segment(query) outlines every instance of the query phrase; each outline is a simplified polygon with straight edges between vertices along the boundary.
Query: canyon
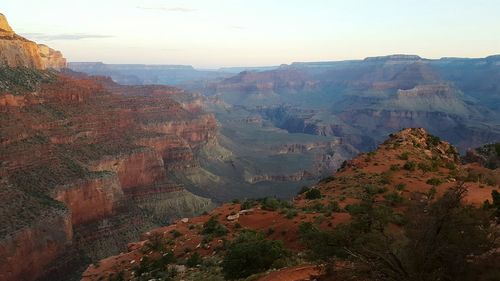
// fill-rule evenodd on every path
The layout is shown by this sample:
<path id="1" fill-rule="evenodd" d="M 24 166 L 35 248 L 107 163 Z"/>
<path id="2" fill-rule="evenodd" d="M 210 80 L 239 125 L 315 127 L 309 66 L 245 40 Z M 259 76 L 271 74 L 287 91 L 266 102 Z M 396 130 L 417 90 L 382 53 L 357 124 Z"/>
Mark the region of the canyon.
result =
<path id="1" fill-rule="evenodd" d="M 332 277 L 325 268 L 325 260 L 321 260 L 314 266 L 307 260 L 308 244 L 323 243 L 320 252 L 327 255 L 330 245 L 339 242 L 333 238 L 328 239 L 327 233 L 344 230 L 345 226 L 357 216 L 366 200 L 366 192 L 372 192 L 374 206 L 385 206 L 380 210 L 388 214 L 394 212 L 401 221 L 393 221 L 384 233 L 386 238 L 394 230 L 400 238 L 406 212 L 416 205 L 434 202 L 458 186 L 464 189 L 464 201 L 470 209 L 486 206 L 500 186 L 500 170 L 487 168 L 476 162 L 463 163 L 455 147 L 429 134 L 423 128 L 403 129 L 393 134 L 373 151 L 361 154 L 345 162 L 336 173 L 304 189 L 291 200 L 282 202 L 271 198 L 226 203 L 207 214 L 188 219 L 179 220 L 170 225 L 150 231 L 143 236 L 141 241 L 129 244 L 128 251 L 105 259 L 88 267 L 81 277 L 83 281 L 119 278 L 126 280 L 139 280 L 158 277 L 158 272 L 169 272 L 173 268 L 180 269 L 172 275 L 173 280 L 202 280 L 207 277 L 216 280 L 226 280 L 223 274 L 231 247 L 241 236 L 253 231 L 263 234 L 268 240 L 281 242 L 296 260 L 280 263 L 251 276 L 252 280 L 309 280 L 316 277 L 325 280 L 336 280 L 345 274 L 355 280 L 370 280 L 360 278 L 356 266 L 363 266 L 355 263 L 348 255 L 335 261 L 339 265 Z M 499 255 L 493 251 L 481 256 L 480 260 L 491 259 L 490 276 L 478 271 L 472 280 L 497 276 Z M 307 225 L 325 231 L 314 241 L 305 241 L 302 236 Z M 208 226 L 215 222 L 224 231 L 219 234 L 207 233 Z M 195 254 L 198 258 L 198 266 L 190 265 L 190 261 Z M 161 262 L 166 255 L 176 257 L 168 261 Z M 248 248 L 249 257 L 256 253 Z M 364 242 L 365 248 L 374 242 Z M 428 207 L 423 213 L 432 212 Z M 469 256 L 470 263 L 475 257 Z M 397 251 L 394 256 L 401 257 Z M 318 196 L 312 196 L 314 190 Z M 479 151 L 490 151 L 484 148 Z M 383 216 L 383 212 L 376 215 Z"/>
<path id="2" fill-rule="evenodd" d="M 144 247 L 160 234 L 181 263 L 195 252 L 220 262 L 220 248 L 246 228 L 268 233 L 270 240 L 282 240 L 288 249 L 297 253 L 304 248 L 298 242 L 299 224 L 316 221 L 322 216 L 318 206 L 330 206 L 334 200 L 342 211 L 331 212 L 331 221 L 320 221 L 320 227 L 331 228 L 350 220 L 346 207 L 360 201 L 361 185 L 383 185 L 386 190 L 403 183 L 407 189 L 394 191 L 405 200 L 429 200 L 428 190 L 433 187 L 440 196 L 459 181 L 464 181 L 468 190 L 467 201 L 477 206 L 490 199 L 491 192 L 498 189 L 498 144 L 482 145 L 500 140 L 500 55 L 475 59 L 447 58 L 432 60 L 412 55 L 394 55 L 339 62 L 302 62 L 270 67 L 242 67 L 202 70 L 180 65 L 126 65 L 89 62 L 67 62 L 61 52 L 29 40 L 15 33 L 4 15 L 0 14 L 0 199 L 0 281 L 106 280 L 122 274 L 131 278 L 135 263 L 159 253 L 146 253 Z M 213 217 L 220 217 L 225 228 L 229 230 L 228 239 L 205 239 L 200 230 Z M 433 172 L 406 171 L 401 155 L 406 153 L 423 167 L 433 164 Z M 265 202 L 291 199 L 281 210 L 266 210 Z M 309 199 L 298 190 L 319 190 L 323 197 L 319 200 Z M 322 271 L 303 264 L 283 269 L 284 273 L 306 268 L 305 273 Z M 191 269 L 181 274 L 197 274 L 201 269 Z M 251 202 L 255 208 L 245 209 L 242 202 Z M 266 276 L 268 281 L 280 272 Z M 178 232 L 180 239 L 169 239 Z M 458 152 L 467 153 L 462 160 Z M 438 188 L 431 183 L 439 179 Z M 377 199 L 388 200 L 382 195 Z"/>

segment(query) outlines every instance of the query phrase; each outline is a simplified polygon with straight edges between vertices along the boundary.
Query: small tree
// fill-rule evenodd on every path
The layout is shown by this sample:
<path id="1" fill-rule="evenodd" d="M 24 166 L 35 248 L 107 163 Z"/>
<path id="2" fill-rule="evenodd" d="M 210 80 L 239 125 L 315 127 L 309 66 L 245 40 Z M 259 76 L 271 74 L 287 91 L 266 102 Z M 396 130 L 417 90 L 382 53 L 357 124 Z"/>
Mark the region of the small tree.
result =
<path id="1" fill-rule="evenodd" d="M 321 192 L 316 188 L 312 188 L 314 189 L 311 189 L 305 193 L 305 198 L 309 200 L 320 199 L 322 197 Z"/>
<path id="2" fill-rule="evenodd" d="M 285 258 L 288 254 L 281 241 L 277 241 L 267 240 L 263 234 L 252 231 L 244 231 L 229 245 L 226 256 L 224 258 L 222 265 L 224 274 L 226 279 L 233 279 L 244 278 L 256 273 L 265 271 L 271 268 L 274 262 L 281 258 Z"/>

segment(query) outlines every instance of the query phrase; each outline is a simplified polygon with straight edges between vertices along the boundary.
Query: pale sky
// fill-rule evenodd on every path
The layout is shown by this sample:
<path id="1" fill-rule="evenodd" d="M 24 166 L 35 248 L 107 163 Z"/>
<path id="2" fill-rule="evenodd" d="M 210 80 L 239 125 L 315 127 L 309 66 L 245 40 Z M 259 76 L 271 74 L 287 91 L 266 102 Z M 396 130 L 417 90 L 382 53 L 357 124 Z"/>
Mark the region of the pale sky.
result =
<path id="1" fill-rule="evenodd" d="M 188 64 L 196 67 L 209 68 L 225 66 L 254 66 L 275 65 L 297 61 L 318 61 L 352 59 L 399 53 L 419 55 L 428 58 L 437 58 L 445 56 L 468 57 L 482 57 L 500 53 L 500 0 L 224 0 L 186 0 L 182 1 L 166 0 L 89 0 L 81 1 L 59 0 L 1 0 L 0 12 L 5 14 L 15 32 L 39 43 L 44 43 L 63 52 L 69 61 L 101 61 L 109 63 Z"/>

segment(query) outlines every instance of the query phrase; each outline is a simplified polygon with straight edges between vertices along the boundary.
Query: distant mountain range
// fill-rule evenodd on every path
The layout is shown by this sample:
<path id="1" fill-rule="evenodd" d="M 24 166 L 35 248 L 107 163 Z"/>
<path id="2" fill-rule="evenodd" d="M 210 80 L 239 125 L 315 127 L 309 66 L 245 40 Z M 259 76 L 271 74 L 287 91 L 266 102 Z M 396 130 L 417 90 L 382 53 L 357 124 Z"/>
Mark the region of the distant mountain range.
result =
<path id="1" fill-rule="evenodd" d="M 267 71 L 244 71 L 235 76 L 211 83 L 191 84 L 186 89 L 201 92 L 208 96 L 216 96 L 229 104 L 243 106 L 250 111 L 258 113 L 277 126 L 290 132 L 337 136 L 349 139 L 360 149 L 365 150 L 372 148 L 391 132 L 406 127 L 422 127 L 439 136 L 448 139 L 462 150 L 489 142 L 499 141 L 500 135 L 500 56 L 491 56 L 477 59 L 457 58 L 447 58 L 432 60 L 412 55 L 392 55 L 348 61 L 327 62 L 295 63 Z"/>

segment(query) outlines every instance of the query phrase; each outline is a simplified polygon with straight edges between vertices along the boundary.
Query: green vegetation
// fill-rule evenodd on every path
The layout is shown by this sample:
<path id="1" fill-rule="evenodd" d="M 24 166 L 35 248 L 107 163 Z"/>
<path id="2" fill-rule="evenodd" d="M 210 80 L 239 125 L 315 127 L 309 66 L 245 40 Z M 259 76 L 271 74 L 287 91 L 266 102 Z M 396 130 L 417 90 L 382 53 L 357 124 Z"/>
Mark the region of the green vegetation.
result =
<path id="1" fill-rule="evenodd" d="M 431 134 L 428 134 L 427 141 L 426 139 L 426 144 L 430 147 L 434 147 L 438 145 L 441 141 L 440 138 Z"/>
<path id="2" fill-rule="evenodd" d="M 396 214 L 381 202 L 377 202 L 371 194 L 365 192 L 360 203 L 349 208 L 352 218 L 351 222 L 339 226 L 333 231 L 321 230 L 311 223 L 304 223 L 300 226 L 299 233 L 302 242 L 307 248 L 308 257 L 321 263 L 327 262 L 335 269 L 335 259 L 347 259 L 355 263 L 353 275 L 365 280 L 393 280 L 410 281 L 421 280 L 425 281 L 444 280 L 495 280 L 494 276 L 499 276 L 500 270 L 495 264 L 495 254 L 486 254 L 496 247 L 494 243 L 499 234 L 497 229 L 491 225 L 490 216 L 484 209 L 489 209 L 491 204 L 482 209 L 462 204 L 466 189 L 460 185 L 445 193 L 443 197 L 423 203 L 413 202 L 407 212 L 403 215 Z M 395 231 L 389 227 L 391 222 L 399 224 L 403 231 Z M 500 201 L 500 194 L 496 194 L 497 202 Z"/>
<path id="3" fill-rule="evenodd" d="M 137 276 L 137 280 L 142 281 L 154 280 L 173 281 L 176 275 L 177 275 L 176 271 L 168 268 L 168 265 L 176 262 L 175 256 L 172 251 L 162 255 L 158 258 L 153 258 L 146 256 L 142 257 L 139 265 L 133 268 L 134 276 Z"/>
<path id="4" fill-rule="evenodd" d="M 186 264 L 189 267 L 195 267 L 201 264 L 202 264 L 203 260 L 199 253 L 197 252 L 195 252 L 187 259 Z"/>
<path id="5" fill-rule="evenodd" d="M 485 201 L 483 207 L 486 210 L 492 210 L 492 216 L 498 221 L 500 221 L 500 192 L 496 191 L 498 190 L 493 190 L 491 194 L 492 196 L 492 200 L 491 204 L 489 200 L 487 200 Z"/>
<path id="6" fill-rule="evenodd" d="M 4 92 L 8 92 L 14 94 L 20 94 L 24 93 L 37 91 L 42 83 L 48 83 L 55 82 L 57 78 L 55 72 L 49 71 L 42 71 L 31 68 L 20 67 L 18 68 L 0 67 L 0 91 Z"/>
<path id="7" fill-rule="evenodd" d="M 400 169 L 400 165 L 396 164 L 392 164 L 390 167 L 390 170 L 393 171 L 399 171 Z"/>
<path id="8" fill-rule="evenodd" d="M 287 201 L 281 200 L 274 198 L 266 198 L 262 199 L 259 199 L 258 202 L 260 202 L 263 210 L 271 211 L 275 211 L 284 208 L 292 208 L 292 204 L 291 203 Z"/>
<path id="9" fill-rule="evenodd" d="M 396 185 L 395 188 L 396 190 L 401 191 L 405 190 L 406 188 L 406 184 L 402 183 L 400 183 Z"/>
<path id="10" fill-rule="evenodd" d="M 182 233 L 174 229 L 175 230 L 171 230 L 170 233 L 171 233 L 173 238 L 175 239 L 183 235 Z"/>
<path id="11" fill-rule="evenodd" d="M 252 231 L 245 231 L 240 234 L 229 246 L 225 257 L 224 258 L 222 265 L 225 278 L 230 280 L 247 277 L 253 274 L 259 273 L 268 270 L 278 261 L 285 258 L 290 254 L 285 250 L 282 241 L 275 241 L 267 240 L 263 234 Z"/>
<path id="12" fill-rule="evenodd" d="M 384 194 L 384 199 L 389 202 L 392 206 L 394 206 L 403 202 L 404 200 L 404 199 L 399 193 L 395 192 L 391 192 L 385 195 Z"/>
<path id="13" fill-rule="evenodd" d="M 207 237 L 213 238 L 214 237 L 218 237 L 226 235 L 228 231 L 226 227 L 219 222 L 216 217 L 212 216 L 208 221 L 204 223 L 203 228 L 201 233 L 205 235 Z"/>
<path id="14" fill-rule="evenodd" d="M 406 170 L 411 171 L 415 171 L 417 166 L 416 162 L 412 161 L 408 161 L 404 164 L 403 168 Z"/>
<path id="15" fill-rule="evenodd" d="M 433 178 L 427 180 L 426 183 L 434 186 L 438 186 L 442 184 L 443 182 L 443 180 L 438 178 L 433 177 Z"/>
<path id="16" fill-rule="evenodd" d="M 403 152 L 399 157 L 399 159 L 404 160 L 408 160 L 409 158 L 409 152 Z"/>
<path id="17" fill-rule="evenodd" d="M 319 199 L 322 198 L 321 192 L 316 188 L 312 188 L 314 189 L 311 189 L 305 193 L 305 198 L 309 200 Z"/>

